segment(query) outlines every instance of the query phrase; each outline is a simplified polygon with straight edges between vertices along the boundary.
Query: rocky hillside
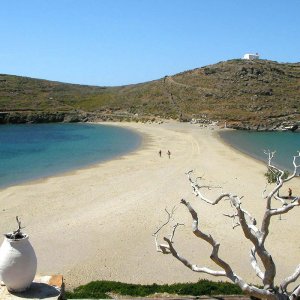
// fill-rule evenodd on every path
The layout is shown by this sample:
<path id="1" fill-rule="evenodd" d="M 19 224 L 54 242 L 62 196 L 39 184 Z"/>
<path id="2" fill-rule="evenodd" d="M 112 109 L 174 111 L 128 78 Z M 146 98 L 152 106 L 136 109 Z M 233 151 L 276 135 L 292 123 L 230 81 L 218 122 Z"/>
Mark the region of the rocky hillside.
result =
<path id="1" fill-rule="evenodd" d="M 266 129 L 291 128 L 295 125 L 300 124 L 300 63 L 290 64 L 281 64 L 276 62 L 263 60 L 252 61 L 242 60 L 231 60 L 184 72 L 146 83 L 116 87 L 102 87 L 75 85 L 8 75 L 0 75 L 0 123 L 72 121 L 99 120 L 141 120 L 169 118 L 178 119 L 184 121 L 197 120 L 201 122 L 217 121 L 221 124 L 237 128 L 265 130 Z"/>

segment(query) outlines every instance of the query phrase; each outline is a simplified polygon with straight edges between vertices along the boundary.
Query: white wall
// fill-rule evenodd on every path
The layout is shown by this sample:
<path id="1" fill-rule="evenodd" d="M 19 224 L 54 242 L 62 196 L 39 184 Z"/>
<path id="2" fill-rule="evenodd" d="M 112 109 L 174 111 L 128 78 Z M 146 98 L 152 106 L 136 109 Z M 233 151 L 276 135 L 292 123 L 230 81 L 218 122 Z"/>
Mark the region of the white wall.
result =
<path id="1" fill-rule="evenodd" d="M 257 54 L 245 54 L 243 57 L 243 59 L 254 60 L 255 59 L 259 59 L 259 55 Z"/>

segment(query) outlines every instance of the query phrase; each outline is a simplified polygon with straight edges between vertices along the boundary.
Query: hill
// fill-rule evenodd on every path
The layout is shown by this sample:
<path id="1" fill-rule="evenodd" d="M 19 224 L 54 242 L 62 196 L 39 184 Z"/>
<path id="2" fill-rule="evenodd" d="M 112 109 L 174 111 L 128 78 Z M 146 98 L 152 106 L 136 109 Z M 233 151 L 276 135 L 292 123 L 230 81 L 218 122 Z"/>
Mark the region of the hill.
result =
<path id="1" fill-rule="evenodd" d="M 136 119 L 141 120 L 171 118 L 186 121 L 195 119 L 201 122 L 218 121 L 230 127 L 262 130 L 266 129 L 291 128 L 300 121 L 300 63 L 280 63 L 264 60 L 230 60 L 165 77 L 161 79 L 139 84 L 115 87 L 102 87 L 78 85 L 0 74 L 0 123 L 41 122 L 63 121 L 108 120 Z"/>

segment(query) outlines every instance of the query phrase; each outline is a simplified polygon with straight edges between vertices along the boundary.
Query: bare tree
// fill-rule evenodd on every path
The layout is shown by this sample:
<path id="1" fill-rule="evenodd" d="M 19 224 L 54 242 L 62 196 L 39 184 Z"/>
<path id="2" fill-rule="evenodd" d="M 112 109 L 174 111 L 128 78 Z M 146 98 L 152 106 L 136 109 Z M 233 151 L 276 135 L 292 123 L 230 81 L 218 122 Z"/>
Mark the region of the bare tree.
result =
<path id="1" fill-rule="evenodd" d="M 171 213 L 167 211 L 168 217 L 167 221 L 157 229 L 153 235 L 155 239 L 156 250 L 165 254 L 171 254 L 178 260 L 193 271 L 227 278 L 240 287 L 245 294 L 259 298 L 272 299 L 288 299 L 292 300 L 300 296 L 300 283 L 290 292 L 287 291 L 289 284 L 298 281 L 300 274 L 300 263 L 291 275 L 281 281 L 279 288 L 274 287 L 274 281 L 276 274 L 276 267 L 269 250 L 266 249 L 265 242 L 268 236 L 270 223 L 272 217 L 288 213 L 295 207 L 300 205 L 300 197 L 283 197 L 278 194 L 285 183 L 297 176 L 297 170 L 300 165 L 297 162 L 300 157 L 300 151 L 293 159 L 293 164 L 294 168 L 293 173 L 286 178 L 284 171 L 272 164 L 272 162 L 275 152 L 266 151 L 268 158 L 268 166 L 269 170 L 278 174 L 276 182 L 269 193 L 266 193 L 267 189 L 264 190 L 263 195 L 266 205 L 261 227 L 257 226 L 257 222 L 251 214 L 241 207 L 241 197 L 231 193 L 220 193 L 215 199 L 211 199 L 205 196 L 203 191 L 212 187 L 198 183 L 203 179 L 201 177 L 193 178 L 193 170 L 187 173 L 188 179 L 192 187 L 194 193 L 200 200 L 212 205 L 216 205 L 222 200 L 228 200 L 234 210 L 233 214 L 224 215 L 233 219 L 233 228 L 241 226 L 243 234 L 252 244 L 250 251 L 250 263 L 257 276 L 261 281 L 263 287 L 259 287 L 248 283 L 234 271 L 230 264 L 220 257 L 219 252 L 220 243 L 210 234 L 205 232 L 200 226 L 197 214 L 190 203 L 183 199 L 180 201 L 188 210 L 193 220 L 192 227 L 193 232 L 196 236 L 211 245 L 212 249 L 210 257 L 213 262 L 217 265 L 217 269 L 211 269 L 207 267 L 195 265 L 176 251 L 173 240 L 177 228 L 180 224 L 175 222 L 171 232 L 170 237 L 164 237 L 165 243 L 158 243 L 158 236 L 161 230 L 168 224 L 173 221 L 174 208 Z M 277 208 L 272 207 L 273 201 L 278 201 Z"/>

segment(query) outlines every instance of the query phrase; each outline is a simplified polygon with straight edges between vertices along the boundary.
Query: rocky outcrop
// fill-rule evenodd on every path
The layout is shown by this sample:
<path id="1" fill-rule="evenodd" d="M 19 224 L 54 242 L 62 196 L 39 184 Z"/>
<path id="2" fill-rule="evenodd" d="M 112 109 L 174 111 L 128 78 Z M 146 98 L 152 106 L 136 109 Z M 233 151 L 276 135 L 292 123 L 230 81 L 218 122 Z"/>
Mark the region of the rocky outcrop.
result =
<path id="1" fill-rule="evenodd" d="M 88 113 L 79 111 L 67 112 L 42 112 L 15 111 L 11 112 L 0 112 L 0 124 L 13 124 L 36 123 L 52 123 L 59 122 L 63 123 L 86 122 L 125 121 L 145 122 L 150 121 L 159 121 L 159 118 L 149 118 L 131 114 L 107 112 L 96 112 L 98 113 L 88 112 Z M 269 124 L 265 123 L 242 121 L 224 123 L 205 118 L 201 118 L 197 119 L 193 118 L 181 118 L 180 122 L 189 122 L 195 124 L 206 125 L 213 124 L 239 130 L 264 131 L 300 131 L 300 121 L 287 121 L 287 117 L 273 121 Z"/>
<path id="2" fill-rule="evenodd" d="M 229 128 L 240 130 L 259 131 L 293 131 L 291 132 L 298 131 L 300 128 L 300 121 L 296 121 L 294 122 L 283 122 L 270 125 L 262 124 L 247 123 L 241 122 L 236 123 L 226 124 L 226 127 Z"/>
<path id="3" fill-rule="evenodd" d="M 65 122 L 85 122 L 89 119 L 86 113 L 76 112 L 42 112 L 14 111 L 12 112 L 0 112 L 0 124 L 11 124 L 34 123 L 44 123 Z"/>
<path id="4" fill-rule="evenodd" d="M 153 119 L 145 117 L 140 118 L 136 115 L 130 114 L 113 113 L 101 112 L 93 113 L 95 112 L 84 112 L 80 111 L 66 112 L 50 112 L 16 111 L 10 112 L 0 112 L 0 124 L 14 124 L 37 123 L 57 123 L 59 122 L 64 123 L 87 122 L 124 121 L 141 121 L 143 122 Z"/>

